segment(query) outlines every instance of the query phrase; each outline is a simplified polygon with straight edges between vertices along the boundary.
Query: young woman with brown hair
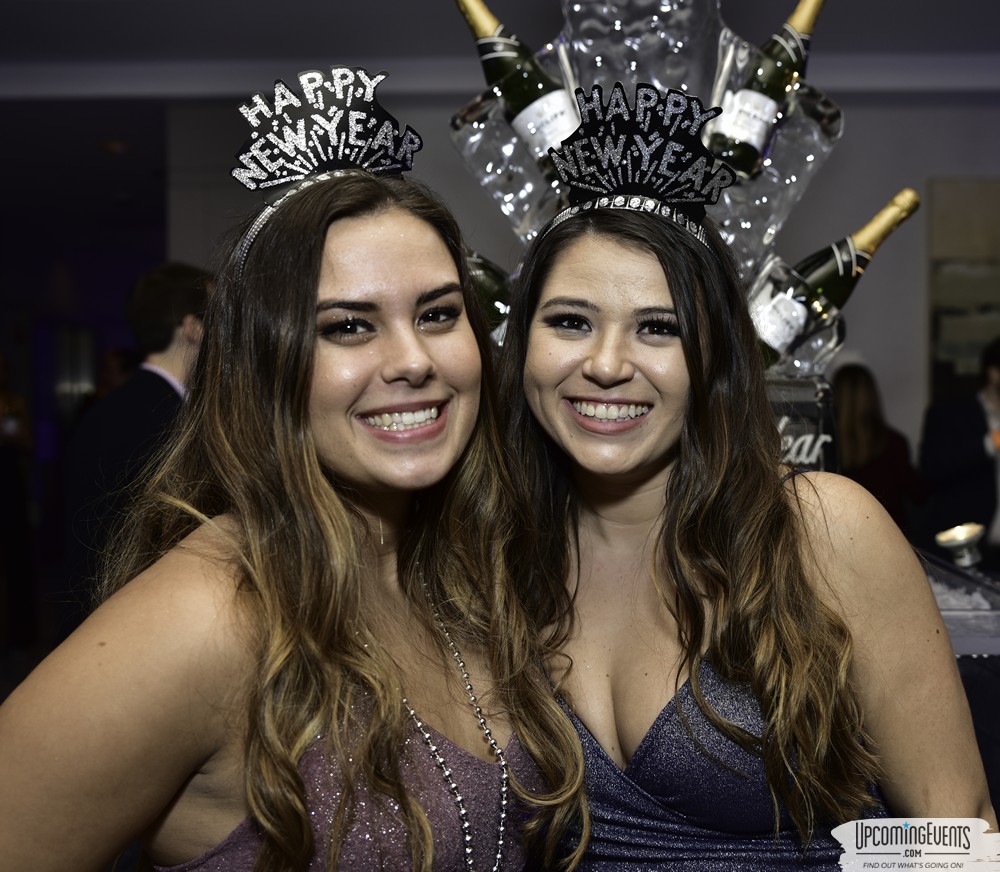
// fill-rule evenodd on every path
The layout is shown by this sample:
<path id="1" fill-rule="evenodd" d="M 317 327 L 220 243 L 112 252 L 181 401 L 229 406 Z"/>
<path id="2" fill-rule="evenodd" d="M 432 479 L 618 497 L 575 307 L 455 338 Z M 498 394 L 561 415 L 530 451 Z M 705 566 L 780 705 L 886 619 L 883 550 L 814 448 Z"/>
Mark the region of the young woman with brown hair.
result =
<path id="1" fill-rule="evenodd" d="M 542 857 L 580 810 L 581 753 L 574 733 L 540 673 L 537 647 L 508 578 L 503 547 L 516 520 L 495 422 L 488 327 L 470 283 L 461 236 L 447 209 L 424 186 L 401 177 L 347 169 L 319 176 L 236 232 L 209 306 L 183 427 L 131 517 L 107 569 L 104 602 L 0 707 L 0 854 L 6 869 L 99 870 L 129 839 L 140 839 L 157 870 L 521 869 L 527 844 Z"/>
<path id="2" fill-rule="evenodd" d="M 501 399 L 509 413 L 507 460 L 531 509 L 517 549 L 522 597 L 553 650 L 547 669 L 574 718 L 584 748 L 591 837 L 581 868 L 621 871 L 651 868 L 727 872 L 748 869 L 839 869 L 840 847 L 830 827 L 864 816 L 979 817 L 996 827 L 967 704 L 948 637 L 926 576 L 913 551 L 877 501 L 843 476 L 792 471 L 782 464 L 780 439 L 766 395 L 761 353 L 732 255 L 703 212 L 726 179 L 697 139 L 706 114 L 697 98 L 640 84 L 633 108 L 617 86 L 606 104 L 600 90 L 577 94 L 585 124 L 554 158 L 565 182 L 581 192 L 576 202 L 544 227 L 520 264 L 504 338 Z M 635 179 L 660 183 L 654 193 L 642 193 Z"/>

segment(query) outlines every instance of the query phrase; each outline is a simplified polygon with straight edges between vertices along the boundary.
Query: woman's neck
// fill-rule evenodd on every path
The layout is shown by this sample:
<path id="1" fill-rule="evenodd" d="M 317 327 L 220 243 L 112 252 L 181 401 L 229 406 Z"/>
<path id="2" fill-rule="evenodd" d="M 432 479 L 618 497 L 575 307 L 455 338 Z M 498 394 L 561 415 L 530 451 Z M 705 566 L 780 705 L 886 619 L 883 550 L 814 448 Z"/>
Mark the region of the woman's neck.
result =
<path id="1" fill-rule="evenodd" d="M 576 480 L 579 512 L 579 533 L 582 544 L 585 539 L 592 539 L 594 543 L 633 553 L 642 545 L 642 550 L 654 540 L 660 526 L 665 500 L 665 482 L 659 477 L 639 483 L 633 483 L 590 476 L 578 476 Z"/>
<path id="2" fill-rule="evenodd" d="M 665 499 L 664 486 L 660 484 L 647 483 L 637 487 L 623 487 L 619 481 L 610 487 L 606 482 L 578 481 L 579 509 L 576 534 L 578 547 L 571 558 L 570 577 L 572 587 L 580 583 L 592 596 L 602 589 L 611 600 L 648 603 L 657 593 L 650 580 Z"/>
<path id="3" fill-rule="evenodd" d="M 665 481 L 659 480 L 628 485 L 620 480 L 611 482 L 592 479 L 577 481 L 578 504 L 577 547 L 571 551 L 568 582 L 576 594 L 599 604 L 599 608 L 647 614 L 659 613 L 661 606 L 660 594 L 653 582 L 654 567 L 658 564 L 656 549 L 665 503 Z"/>
<path id="4" fill-rule="evenodd" d="M 399 586 L 397 571 L 398 550 L 403 529 L 410 510 L 412 498 L 407 495 L 405 499 L 393 500 L 389 499 L 367 500 L 358 500 L 357 507 L 367 523 L 369 533 L 368 546 L 371 550 L 369 554 L 369 562 L 377 580 L 392 593 L 398 592 Z"/>

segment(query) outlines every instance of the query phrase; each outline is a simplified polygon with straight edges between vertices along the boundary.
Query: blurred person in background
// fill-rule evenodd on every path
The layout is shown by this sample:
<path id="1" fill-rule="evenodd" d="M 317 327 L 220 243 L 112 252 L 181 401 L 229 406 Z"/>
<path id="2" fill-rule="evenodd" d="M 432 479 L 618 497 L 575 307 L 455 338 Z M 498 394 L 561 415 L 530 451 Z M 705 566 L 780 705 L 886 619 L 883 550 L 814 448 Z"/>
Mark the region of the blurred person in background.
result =
<path id="1" fill-rule="evenodd" d="M 909 539 L 917 529 L 917 513 L 926 500 L 926 487 L 913 462 L 909 444 L 905 436 L 886 422 L 877 382 L 871 370 L 865 364 L 853 362 L 841 365 L 834 373 L 832 384 L 836 430 L 836 444 L 841 473 L 860 484 L 878 499 L 893 520 Z"/>
<path id="2" fill-rule="evenodd" d="M 128 347 L 116 347 L 106 350 L 101 359 L 98 382 L 93 391 L 86 395 L 80 405 L 77 420 L 82 420 L 91 407 L 123 384 L 136 370 L 142 362 L 142 357 L 136 349 Z"/>
<path id="3" fill-rule="evenodd" d="M 126 319 L 142 363 L 123 383 L 97 402 L 83 415 L 71 438 L 66 460 L 66 576 L 69 604 L 60 635 L 65 635 L 78 625 L 87 610 L 97 572 L 97 562 L 111 528 L 141 484 L 144 467 L 162 448 L 185 398 L 187 381 L 197 355 L 212 274 L 196 265 L 167 261 L 143 275 L 136 281 L 126 307 Z"/>

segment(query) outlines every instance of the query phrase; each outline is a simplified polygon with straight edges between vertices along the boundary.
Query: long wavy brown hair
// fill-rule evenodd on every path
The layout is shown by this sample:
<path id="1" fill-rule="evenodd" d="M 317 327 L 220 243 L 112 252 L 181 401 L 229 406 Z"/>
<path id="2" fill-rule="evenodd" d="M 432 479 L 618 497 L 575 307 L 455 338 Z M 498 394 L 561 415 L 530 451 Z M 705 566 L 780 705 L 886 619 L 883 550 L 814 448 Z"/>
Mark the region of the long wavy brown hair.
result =
<path id="1" fill-rule="evenodd" d="M 413 869 L 430 869 L 431 839 L 426 815 L 404 788 L 398 756 L 411 725 L 398 694 L 398 669 L 379 641 L 365 597 L 371 589 L 371 534 L 347 487 L 337 482 L 316 456 L 308 411 L 314 352 L 316 292 L 327 228 L 335 221 L 399 208 L 431 225 L 445 243 L 458 268 L 484 368 L 479 415 L 470 443 L 444 482 L 418 493 L 401 539 L 397 573 L 414 611 L 431 627 L 433 606 L 457 642 L 483 651 L 495 682 L 490 704 L 506 712 L 520 740 L 538 764 L 550 790 L 535 796 L 514 783 L 515 792 L 536 812 L 523 829 L 530 848 L 551 858 L 568 825 L 578 827 L 582 811 L 582 758 L 574 732 L 540 672 L 539 646 L 509 576 L 504 547 L 518 519 L 513 494 L 503 467 L 487 323 L 478 297 L 472 292 L 461 235 L 449 211 L 427 188 L 412 180 L 354 173 L 312 185 L 281 204 L 239 263 L 240 244 L 248 225 L 238 227 L 228 245 L 204 323 L 204 333 L 182 426 L 169 454 L 156 470 L 109 562 L 102 592 L 104 598 L 146 568 L 200 524 L 225 514 L 241 588 L 248 596 L 259 680 L 250 681 L 246 725 L 246 794 L 265 841 L 256 870 L 306 870 L 315 848 L 298 760 L 321 734 L 342 770 L 344 787 L 329 849 L 330 868 L 336 868 L 358 784 L 364 783 L 399 803 L 409 835 Z"/>
<path id="2" fill-rule="evenodd" d="M 850 678 L 851 638 L 844 621 L 818 598 L 804 568 L 807 544 L 795 503 L 801 482 L 782 468 L 780 439 L 767 397 L 761 356 L 743 287 L 727 247 L 710 225 L 708 247 L 669 221 L 636 212 L 596 209 L 571 218 L 542 235 L 527 252 L 514 285 L 501 365 L 501 395 L 508 414 L 505 450 L 516 486 L 533 509 L 516 546 L 522 596 L 540 628 L 550 627 L 547 645 L 558 650 L 571 632 L 573 619 L 570 568 L 579 511 L 570 458 L 554 444 L 534 418 L 524 396 L 523 377 L 529 329 L 542 288 L 558 255 L 581 236 L 601 236 L 656 257 L 664 270 L 679 319 L 681 340 L 691 387 L 657 537 L 656 584 L 665 605 L 676 618 L 684 654 L 678 675 L 686 669 L 697 704 L 725 735 L 763 758 L 776 813 L 783 802 L 806 843 L 820 817 L 841 821 L 854 818 L 871 803 L 870 787 L 879 770 L 863 725 L 859 695 Z M 750 685 L 760 702 L 766 726 L 762 736 L 754 736 L 718 716 L 703 697 L 698 678 L 701 661 L 708 660 L 722 677 Z"/>

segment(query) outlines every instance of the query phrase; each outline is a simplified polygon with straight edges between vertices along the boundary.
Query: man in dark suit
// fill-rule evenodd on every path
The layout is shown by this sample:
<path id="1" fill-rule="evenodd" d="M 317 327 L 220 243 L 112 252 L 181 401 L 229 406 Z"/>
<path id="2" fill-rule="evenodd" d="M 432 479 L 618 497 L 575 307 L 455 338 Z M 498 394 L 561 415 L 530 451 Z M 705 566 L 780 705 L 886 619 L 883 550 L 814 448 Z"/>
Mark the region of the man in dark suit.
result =
<path id="1" fill-rule="evenodd" d="M 185 386 L 197 354 L 211 280 L 209 272 L 184 263 L 168 262 L 143 275 L 135 284 L 127 304 L 126 319 L 143 362 L 125 382 L 96 403 L 84 414 L 72 436 L 66 458 L 67 570 L 70 605 L 63 632 L 71 632 L 87 612 L 101 553 L 109 535 L 146 479 L 145 467 L 160 452 L 181 408 L 186 390 Z"/>
<path id="2" fill-rule="evenodd" d="M 1000 444 L 1000 336 L 986 345 L 980 356 L 980 390 L 969 397 L 946 399 L 933 404 L 925 414 L 920 455 L 921 471 L 931 490 L 927 516 L 928 537 L 951 527 L 970 522 L 982 524 L 986 530 L 980 548 L 983 558 L 982 568 L 1000 570 L 1000 519 L 997 515 Z M 945 555 L 944 551 L 928 543 L 929 549 Z"/>

